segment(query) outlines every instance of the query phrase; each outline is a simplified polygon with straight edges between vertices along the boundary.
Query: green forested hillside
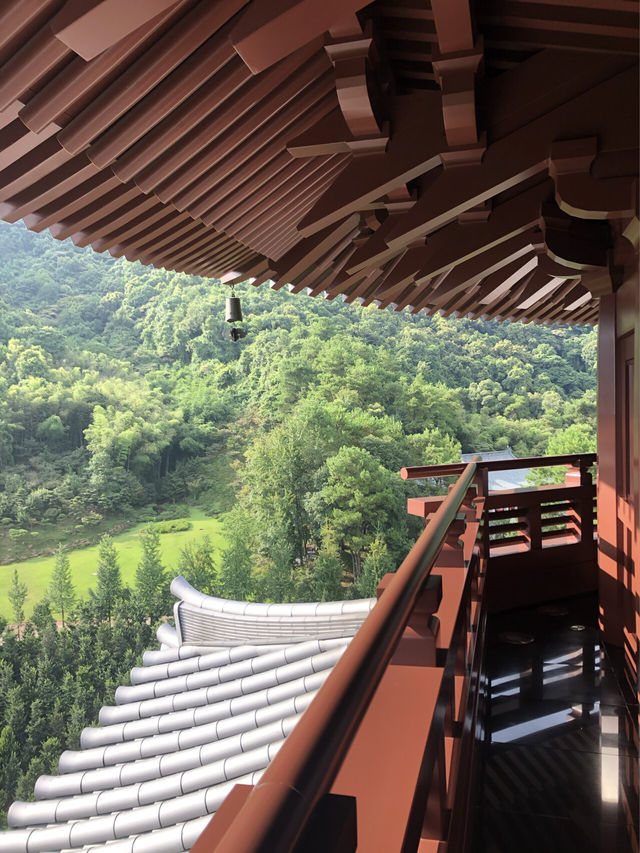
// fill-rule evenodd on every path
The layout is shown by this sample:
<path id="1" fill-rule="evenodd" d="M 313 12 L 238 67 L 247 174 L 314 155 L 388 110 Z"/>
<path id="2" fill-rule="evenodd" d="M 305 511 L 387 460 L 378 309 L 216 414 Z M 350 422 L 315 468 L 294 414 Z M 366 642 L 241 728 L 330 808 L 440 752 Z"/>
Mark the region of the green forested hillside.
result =
<path id="1" fill-rule="evenodd" d="M 237 344 L 223 337 L 225 288 L 218 283 L 146 268 L 4 224 L 0 225 L 0 540 L 4 562 L 51 549 L 62 532 L 66 543 L 89 541 L 117 521 L 155 518 L 175 504 L 198 504 L 211 511 L 227 510 L 238 500 L 229 529 L 243 536 L 218 581 L 221 592 L 272 597 L 328 595 L 322 576 L 333 586 L 341 565 L 359 579 L 366 559 L 397 562 L 413 535 L 404 510 L 406 487 L 396 475 L 401 465 L 457 460 L 461 451 L 512 447 L 517 455 L 546 453 L 547 449 L 584 449 L 593 445 L 595 406 L 595 331 L 416 316 L 243 286 L 239 289 L 249 335 Z"/>
<path id="2" fill-rule="evenodd" d="M 31 798 L 36 776 L 55 771 L 61 749 L 77 746 L 80 731 L 111 698 L 144 647 L 152 644 L 152 627 L 160 616 L 170 613 L 169 578 L 180 572 L 204 591 L 237 598 L 326 599 L 373 593 L 378 578 L 401 560 L 420 525 L 406 516 L 405 497 L 415 485 L 402 483 L 397 472 L 403 464 L 457 461 L 461 451 L 512 447 L 518 455 L 590 449 L 595 441 L 595 332 L 412 316 L 244 286 L 239 289 L 249 335 L 237 344 L 223 337 L 225 289 L 218 283 L 167 273 L 84 251 L 16 226 L 0 224 L 0 565 L 11 627 L 0 615 L 0 816 L 14 797 Z M 206 515 L 219 515 L 227 533 L 205 538 Z M 67 557 L 70 549 L 99 541 L 98 546 Z M 46 564 L 25 557 L 53 553 Z M 120 547 L 130 548 L 135 568 Z"/>

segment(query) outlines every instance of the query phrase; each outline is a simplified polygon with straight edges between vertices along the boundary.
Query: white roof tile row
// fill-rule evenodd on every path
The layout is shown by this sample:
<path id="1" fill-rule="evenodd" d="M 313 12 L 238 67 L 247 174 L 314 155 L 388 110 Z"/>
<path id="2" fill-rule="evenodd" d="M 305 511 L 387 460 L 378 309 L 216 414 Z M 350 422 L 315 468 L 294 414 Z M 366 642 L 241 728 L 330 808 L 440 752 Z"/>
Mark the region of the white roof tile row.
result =
<path id="1" fill-rule="evenodd" d="M 316 694 L 375 602 L 371 599 L 346 602 L 276 605 L 226 601 L 198 593 L 182 578 L 177 578 L 171 588 L 180 597 L 175 609 L 177 631 L 164 624 L 157 634 L 164 648 L 144 654 L 143 666 L 131 670 L 131 685 L 117 688 L 114 705 L 101 708 L 98 727 L 83 730 L 80 750 L 66 751 L 60 756 L 58 776 L 41 776 L 35 784 L 35 802 L 14 802 L 8 812 L 9 831 L 0 833 L 0 853 L 51 853 L 55 851 L 108 851 L 112 853 L 178 853 L 189 850 L 232 787 L 238 783 L 255 784 Z M 193 630 L 194 612 L 199 618 Z"/>

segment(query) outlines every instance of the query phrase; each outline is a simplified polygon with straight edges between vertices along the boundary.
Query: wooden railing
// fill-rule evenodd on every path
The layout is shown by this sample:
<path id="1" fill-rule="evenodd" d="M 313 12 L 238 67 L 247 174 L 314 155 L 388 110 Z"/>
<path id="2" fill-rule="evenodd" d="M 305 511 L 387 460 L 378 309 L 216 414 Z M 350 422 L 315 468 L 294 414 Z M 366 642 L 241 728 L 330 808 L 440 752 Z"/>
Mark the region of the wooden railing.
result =
<path id="1" fill-rule="evenodd" d="M 525 457 L 521 458 L 478 462 L 478 471 L 482 472 L 544 468 L 562 466 L 587 472 L 596 462 L 597 456 L 593 453 L 586 453 L 582 454 L 572 454 L 538 457 Z M 404 467 L 400 472 L 402 479 L 421 479 L 450 476 L 458 476 L 465 468 L 465 463 L 449 463 L 436 465 Z"/>
<path id="2" fill-rule="evenodd" d="M 537 600 L 590 591 L 596 584 L 595 550 L 596 512 L 596 491 L 591 472 L 596 462 L 596 454 L 588 453 L 479 462 L 477 470 L 478 505 L 482 505 L 480 552 L 490 576 L 486 602 L 491 611 L 533 603 Z M 503 490 L 489 490 L 489 472 L 537 468 L 555 468 L 566 467 L 565 483 Z M 445 478 L 458 475 L 461 465 L 456 463 L 448 465 L 418 466 L 401 469 L 403 479 Z M 411 498 L 408 503 L 409 512 L 427 518 L 442 498 Z"/>
<path id="3" fill-rule="evenodd" d="M 482 667 L 487 604 L 493 596 L 493 608 L 507 594 L 507 606 L 517 606 L 521 589 L 527 590 L 519 565 L 534 579 L 528 594 L 540 595 L 540 575 L 553 578 L 557 565 L 539 557 L 577 547 L 581 561 L 588 565 L 593 549 L 593 489 L 588 468 L 596 462 L 593 454 L 484 463 L 475 460 L 467 465 L 429 466 L 402 470 L 405 478 L 459 476 L 446 496 L 414 499 L 409 508 L 426 518 L 426 528 L 396 573 L 385 576 L 378 589 L 379 600 L 327 680 L 256 786 L 236 785 L 197 842 L 193 853 L 316 853 L 438 853 L 467 853 L 470 843 L 477 740 L 484 697 Z M 488 490 L 488 471 L 565 464 L 572 469 L 565 485 L 498 492 Z M 569 581 L 575 585 L 577 575 L 573 565 Z M 500 580 L 491 596 L 494 573 Z"/>
<path id="4" fill-rule="evenodd" d="M 310 853 L 315 850 L 336 853 L 359 853 L 433 851 L 453 833 L 462 838 L 468 830 L 465 819 L 450 821 L 453 810 L 467 814 L 460 801 L 469 789 L 473 738 L 478 712 L 480 658 L 483 623 L 474 549 L 480 524 L 474 500 L 477 463 L 470 462 L 427 523 L 424 531 L 396 573 L 384 577 L 379 589 L 379 600 L 312 703 L 256 786 L 236 786 L 193 848 L 194 853 Z"/>

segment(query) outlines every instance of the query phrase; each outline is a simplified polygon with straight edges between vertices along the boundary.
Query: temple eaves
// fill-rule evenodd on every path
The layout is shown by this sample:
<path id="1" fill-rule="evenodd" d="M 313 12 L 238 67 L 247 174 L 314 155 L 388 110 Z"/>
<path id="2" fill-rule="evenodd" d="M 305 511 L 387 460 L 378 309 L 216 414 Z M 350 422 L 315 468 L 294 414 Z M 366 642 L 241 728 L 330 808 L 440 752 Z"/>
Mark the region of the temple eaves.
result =
<path id="1" fill-rule="evenodd" d="M 615 290 L 631 253 L 637 213 L 638 129 L 638 16 L 616 0 L 601 0 L 586 7 L 569 2 L 549 5 L 492 0 L 472 11 L 469 0 L 342 2 L 295 0 L 274 4 L 261 0 L 151 0 L 133 5 L 122 0 L 22 2 L 7 0 L 0 15 L 0 216 L 74 243 L 173 270 L 274 286 L 402 310 L 552 323 L 591 323 L 597 321 L 599 296 Z"/>

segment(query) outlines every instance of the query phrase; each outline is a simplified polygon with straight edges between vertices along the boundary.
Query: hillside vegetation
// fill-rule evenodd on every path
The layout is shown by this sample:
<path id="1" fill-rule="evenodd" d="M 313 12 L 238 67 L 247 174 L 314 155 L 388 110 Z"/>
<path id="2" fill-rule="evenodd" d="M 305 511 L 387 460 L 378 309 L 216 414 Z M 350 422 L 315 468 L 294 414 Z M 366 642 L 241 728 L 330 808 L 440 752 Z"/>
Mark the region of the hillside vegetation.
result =
<path id="1" fill-rule="evenodd" d="M 219 564 L 225 541 L 222 522 L 217 518 L 208 517 L 200 510 L 192 507 L 188 516 L 171 521 L 153 522 L 151 526 L 157 528 L 160 535 L 160 559 L 162 564 L 177 574 L 182 549 L 190 543 L 208 537 L 212 547 L 212 557 L 215 563 Z M 11 622 L 13 618 L 12 610 L 8 595 L 12 582 L 14 569 L 18 570 L 20 580 L 27 588 L 24 610 L 25 619 L 31 618 L 35 605 L 46 597 L 55 561 L 55 554 L 48 556 L 36 557 L 0 567 L 0 616 Z M 114 533 L 112 539 L 119 565 L 121 583 L 127 586 L 135 587 L 136 570 L 142 556 L 142 548 L 139 534 L 149 524 L 141 522 L 128 528 L 122 533 Z M 99 557 L 99 544 L 68 551 L 70 574 L 75 593 L 80 600 L 87 598 L 90 589 L 96 586 L 97 568 Z M 177 530 L 163 530 L 164 526 L 178 526 Z"/>
<path id="2" fill-rule="evenodd" d="M 0 550 L 4 563 L 54 551 L 59 540 L 67 546 L 95 543 L 106 529 L 170 516 L 176 504 L 200 506 L 212 514 L 230 511 L 227 559 L 216 582 L 219 593 L 268 598 L 323 597 L 339 594 L 345 578 L 357 581 L 361 593 L 371 589 L 371 576 L 398 562 L 416 533 L 404 511 L 408 487 L 396 475 L 401 465 L 458 460 L 461 451 L 511 447 L 517 455 L 542 454 L 550 450 L 590 449 L 594 441 L 596 332 L 399 314 L 244 285 L 239 289 L 249 335 L 237 344 L 224 337 L 224 300 L 229 291 L 218 283 L 142 267 L 4 224 L 0 226 Z"/>

